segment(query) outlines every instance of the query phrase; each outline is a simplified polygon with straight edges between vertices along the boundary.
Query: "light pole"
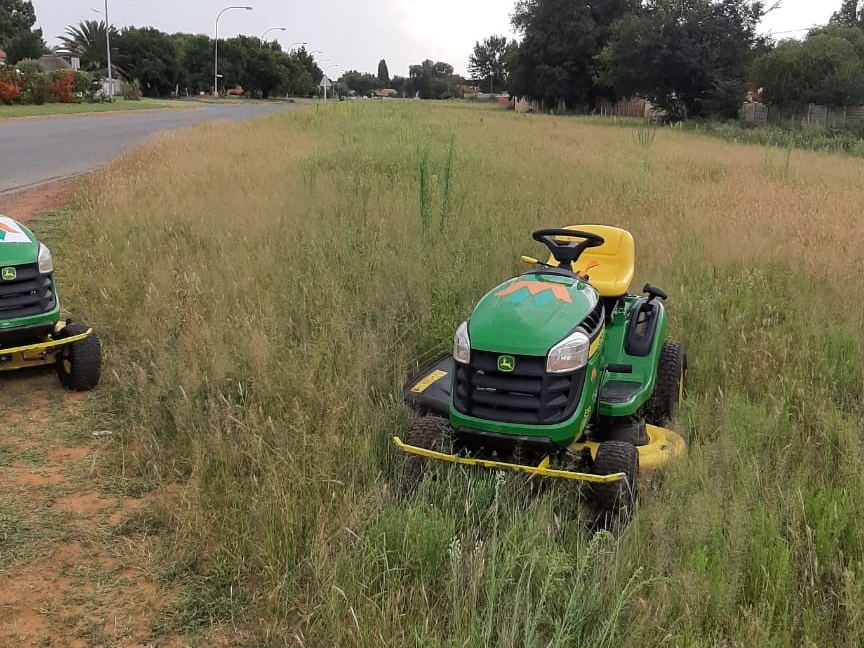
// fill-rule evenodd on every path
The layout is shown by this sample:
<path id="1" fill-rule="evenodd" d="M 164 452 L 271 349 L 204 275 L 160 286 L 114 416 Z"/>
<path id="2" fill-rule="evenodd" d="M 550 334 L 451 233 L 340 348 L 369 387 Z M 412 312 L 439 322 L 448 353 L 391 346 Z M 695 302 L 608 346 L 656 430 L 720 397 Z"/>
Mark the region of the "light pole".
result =
<path id="1" fill-rule="evenodd" d="M 287 27 L 274 27 L 265 31 L 261 36 L 259 49 L 263 48 L 264 40 L 266 34 L 272 31 L 287 31 Z"/>
<path id="2" fill-rule="evenodd" d="M 110 45 L 110 24 L 108 12 L 108 0 L 105 0 L 105 11 L 106 33 L 107 55 L 107 62 L 109 85 L 109 101 L 113 103 L 114 90 L 113 85 L 113 81 Z"/>
<path id="3" fill-rule="evenodd" d="M 327 83 L 329 83 L 329 78 L 325 70 L 324 77 L 324 102 L 328 101 L 327 100 Z M 334 67 L 339 67 L 339 64 L 334 63 L 327 66 L 327 70 Z"/>
<path id="4" fill-rule="evenodd" d="M 107 60 L 107 64 L 109 95 L 109 102 L 113 102 L 113 96 L 114 94 L 112 70 L 110 44 L 110 24 L 108 12 L 108 0 L 105 0 L 105 9 L 104 11 L 106 30 Z M 92 9 L 95 13 L 100 13 L 97 9 Z"/>
<path id="5" fill-rule="evenodd" d="M 243 9 L 249 11 L 253 10 L 253 7 L 249 6 L 230 6 L 222 9 L 217 15 L 215 23 L 215 42 L 214 65 L 214 96 L 218 96 L 218 25 L 219 19 L 224 12 L 233 9 Z"/>
<path id="6" fill-rule="evenodd" d="M 288 51 L 289 55 L 292 49 L 295 45 L 307 45 L 307 43 L 305 42 L 293 42 L 287 49 L 287 53 Z"/>

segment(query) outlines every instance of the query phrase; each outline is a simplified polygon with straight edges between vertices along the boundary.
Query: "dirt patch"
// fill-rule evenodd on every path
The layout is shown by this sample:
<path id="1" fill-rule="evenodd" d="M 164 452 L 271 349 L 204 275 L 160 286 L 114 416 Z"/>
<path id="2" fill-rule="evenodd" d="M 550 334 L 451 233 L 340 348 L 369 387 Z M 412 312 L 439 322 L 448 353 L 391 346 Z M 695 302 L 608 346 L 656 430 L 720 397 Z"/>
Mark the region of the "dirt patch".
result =
<path id="1" fill-rule="evenodd" d="M 10 193 L 0 194 L 0 213 L 10 216 L 23 223 L 28 222 L 34 215 L 59 208 L 71 201 L 74 197 L 77 183 L 73 180 L 64 180 Z"/>

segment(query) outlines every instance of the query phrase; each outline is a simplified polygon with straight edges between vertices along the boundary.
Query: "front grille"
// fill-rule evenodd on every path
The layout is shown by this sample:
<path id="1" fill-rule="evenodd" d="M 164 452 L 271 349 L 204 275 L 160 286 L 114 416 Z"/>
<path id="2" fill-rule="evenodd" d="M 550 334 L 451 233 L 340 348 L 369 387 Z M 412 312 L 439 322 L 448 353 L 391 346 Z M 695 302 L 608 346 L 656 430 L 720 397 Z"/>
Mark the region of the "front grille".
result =
<path id="1" fill-rule="evenodd" d="M 485 420 L 510 423 L 537 425 L 549 425 L 563 422 L 573 415 L 578 404 L 584 382 L 585 368 L 566 374 L 549 374 L 545 371 L 546 357 L 515 355 L 515 369 L 511 372 L 500 372 L 497 368 L 499 354 L 472 350 L 470 365 L 457 364 L 453 396 L 455 409 L 463 414 Z"/>
<path id="2" fill-rule="evenodd" d="M 53 285 L 53 274 L 41 275 L 38 270 L 38 265 L 34 264 L 16 266 L 16 279 L 9 281 L 0 280 L 0 320 L 7 320 L 33 316 L 49 312 L 55 308 L 56 302 Z"/>

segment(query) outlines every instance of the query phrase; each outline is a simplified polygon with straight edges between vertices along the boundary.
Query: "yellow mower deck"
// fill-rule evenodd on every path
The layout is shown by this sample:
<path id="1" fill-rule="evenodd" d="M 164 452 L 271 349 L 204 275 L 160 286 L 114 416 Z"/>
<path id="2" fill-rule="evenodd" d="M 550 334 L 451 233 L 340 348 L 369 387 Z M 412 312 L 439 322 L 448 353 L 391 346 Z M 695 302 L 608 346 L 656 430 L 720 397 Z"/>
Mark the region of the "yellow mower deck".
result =
<path id="1" fill-rule="evenodd" d="M 549 468 L 550 457 L 546 457 L 536 466 L 472 458 L 443 453 L 405 444 L 399 437 L 393 437 L 393 443 L 401 451 L 432 459 L 463 465 L 495 469 L 511 470 L 546 477 L 560 478 L 578 481 L 600 483 L 614 482 L 621 479 L 625 476 L 623 472 L 606 475 L 597 475 Z M 638 447 L 640 463 L 640 473 L 646 473 L 657 469 L 686 454 L 686 443 L 682 437 L 669 429 L 646 425 L 650 443 Z M 600 444 L 591 441 L 571 444 L 570 448 L 577 452 L 587 448 L 594 458 Z"/>
<path id="2" fill-rule="evenodd" d="M 58 340 L 51 339 L 46 341 L 12 348 L 0 348 L 0 371 L 6 371 L 55 363 L 55 355 L 65 346 L 89 337 L 94 332 L 91 327 L 86 332 Z"/>

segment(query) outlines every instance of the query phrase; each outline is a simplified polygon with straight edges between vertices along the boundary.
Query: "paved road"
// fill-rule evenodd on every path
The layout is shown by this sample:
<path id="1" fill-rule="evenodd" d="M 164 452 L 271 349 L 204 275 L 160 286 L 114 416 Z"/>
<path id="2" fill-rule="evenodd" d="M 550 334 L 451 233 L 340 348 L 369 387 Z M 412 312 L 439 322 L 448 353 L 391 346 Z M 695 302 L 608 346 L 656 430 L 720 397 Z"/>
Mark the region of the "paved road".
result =
<path id="1" fill-rule="evenodd" d="M 201 104 L 197 108 L 167 109 L 152 111 L 137 111 L 54 118 L 0 121 L 0 193 L 6 192 L 85 172 L 94 169 L 155 133 L 194 125 L 205 121 L 222 119 L 240 120 L 269 114 L 292 107 L 293 103 L 260 105 L 227 105 Z"/>

